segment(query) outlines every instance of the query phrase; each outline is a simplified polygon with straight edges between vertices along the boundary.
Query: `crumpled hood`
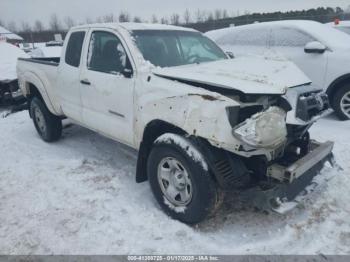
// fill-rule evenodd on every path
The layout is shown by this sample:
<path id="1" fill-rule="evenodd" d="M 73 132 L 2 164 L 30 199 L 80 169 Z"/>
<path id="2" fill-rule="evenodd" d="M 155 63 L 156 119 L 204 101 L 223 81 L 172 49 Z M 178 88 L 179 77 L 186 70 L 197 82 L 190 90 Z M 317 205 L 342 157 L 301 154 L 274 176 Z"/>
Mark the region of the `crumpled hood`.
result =
<path id="1" fill-rule="evenodd" d="M 158 76 L 169 78 L 175 80 L 180 80 L 210 85 L 227 89 L 232 89 L 240 91 L 247 94 L 284 94 L 288 88 L 303 85 L 312 82 L 294 63 L 287 61 L 283 61 L 273 60 L 256 57 L 239 57 L 241 58 L 230 59 L 204 63 L 173 67 L 163 68 L 156 68 L 151 71 Z"/>

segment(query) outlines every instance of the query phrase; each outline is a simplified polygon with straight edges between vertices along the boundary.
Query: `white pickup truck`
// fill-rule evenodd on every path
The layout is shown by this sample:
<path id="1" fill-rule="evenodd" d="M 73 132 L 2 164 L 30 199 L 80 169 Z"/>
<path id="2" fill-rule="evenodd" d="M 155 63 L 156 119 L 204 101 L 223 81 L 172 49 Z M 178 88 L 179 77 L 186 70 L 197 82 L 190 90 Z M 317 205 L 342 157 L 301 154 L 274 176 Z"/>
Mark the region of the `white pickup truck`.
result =
<path id="1" fill-rule="evenodd" d="M 330 112 L 327 95 L 312 86 L 309 79 L 293 64 L 289 62 L 249 58 L 230 59 L 216 44 L 197 31 L 174 26 L 123 23 L 119 24 L 97 24 L 74 27 L 67 35 L 60 58 L 19 59 L 17 67 L 20 88 L 28 100 L 30 115 L 39 134 L 43 140 L 50 142 L 58 140 L 62 132 L 62 119 L 68 118 L 79 124 L 138 150 L 136 182 L 149 181 L 155 197 L 165 212 L 174 218 L 189 224 L 198 223 L 214 212 L 222 201 L 225 192 L 238 189 L 245 200 L 262 209 L 276 210 L 287 201 L 292 201 L 298 193 L 304 189 L 332 155 L 333 142 L 318 143 L 310 139 L 308 130 L 314 121 Z"/>

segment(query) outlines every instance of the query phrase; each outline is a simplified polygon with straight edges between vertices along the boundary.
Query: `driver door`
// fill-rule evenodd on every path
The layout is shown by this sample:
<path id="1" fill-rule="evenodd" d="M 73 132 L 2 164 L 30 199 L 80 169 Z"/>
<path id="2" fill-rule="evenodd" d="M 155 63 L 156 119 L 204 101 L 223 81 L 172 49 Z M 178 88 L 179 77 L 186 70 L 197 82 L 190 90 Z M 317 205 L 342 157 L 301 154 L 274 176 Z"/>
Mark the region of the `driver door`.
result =
<path id="1" fill-rule="evenodd" d="M 88 127 L 114 139 L 129 145 L 133 145 L 133 104 L 134 86 L 135 82 L 132 73 L 132 69 L 129 58 L 121 38 L 116 35 L 114 31 L 106 31 L 96 30 L 89 33 L 90 42 L 87 48 L 87 54 L 80 77 L 81 89 L 81 96 L 83 108 L 82 114 L 84 122 Z"/>

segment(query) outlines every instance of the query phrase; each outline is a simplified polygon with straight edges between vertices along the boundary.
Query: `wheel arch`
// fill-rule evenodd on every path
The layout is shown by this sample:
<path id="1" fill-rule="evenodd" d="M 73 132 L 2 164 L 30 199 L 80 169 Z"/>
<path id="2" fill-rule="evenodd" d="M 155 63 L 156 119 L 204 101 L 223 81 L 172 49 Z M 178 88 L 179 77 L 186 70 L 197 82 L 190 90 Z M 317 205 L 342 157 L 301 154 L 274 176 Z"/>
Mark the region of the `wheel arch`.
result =
<path id="1" fill-rule="evenodd" d="M 171 133 L 184 136 L 188 136 L 189 141 L 200 151 L 207 163 L 209 168 L 209 172 L 214 180 L 216 181 L 221 188 L 239 188 L 247 185 L 250 180 L 246 166 L 240 158 L 225 150 L 213 146 L 204 138 L 190 135 L 182 129 L 168 122 L 161 120 L 154 120 L 148 123 L 144 131 L 142 141 L 140 145 L 138 156 L 136 174 L 136 182 L 140 183 L 148 180 L 147 165 L 148 157 L 154 142 L 157 138 L 166 133 Z"/>
<path id="2" fill-rule="evenodd" d="M 32 81 L 27 81 L 25 84 L 25 89 L 26 91 L 25 96 L 29 102 L 33 97 L 37 97 L 44 102 L 47 107 L 51 113 L 56 114 L 57 114 L 48 96 L 44 90 L 43 86 L 39 83 Z"/>
<path id="3" fill-rule="evenodd" d="M 332 100 L 337 90 L 342 86 L 348 83 L 350 84 L 350 73 L 348 74 L 346 74 L 339 77 L 330 84 L 326 92 L 329 97 L 330 101 L 332 102 Z"/>
<path id="4" fill-rule="evenodd" d="M 51 98 L 49 95 L 50 92 L 48 92 L 47 88 L 52 88 L 48 80 L 44 78 L 40 78 L 37 74 L 33 72 L 28 71 L 24 73 L 24 74 L 20 79 L 20 86 L 24 96 L 29 100 L 35 95 L 39 96 L 52 114 L 59 115 L 62 113 L 59 107 L 53 103 L 55 101 L 51 101 L 52 96 Z"/>
<path id="5" fill-rule="evenodd" d="M 152 147 L 153 143 L 157 138 L 166 133 L 172 133 L 186 136 L 187 132 L 180 128 L 170 123 L 163 120 L 155 119 L 157 120 L 153 120 L 147 124 L 144 130 L 141 143 L 139 148 L 137 164 L 136 173 L 136 183 L 140 183 L 148 180 L 147 170 L 147 162 L 150 151 Z"/>

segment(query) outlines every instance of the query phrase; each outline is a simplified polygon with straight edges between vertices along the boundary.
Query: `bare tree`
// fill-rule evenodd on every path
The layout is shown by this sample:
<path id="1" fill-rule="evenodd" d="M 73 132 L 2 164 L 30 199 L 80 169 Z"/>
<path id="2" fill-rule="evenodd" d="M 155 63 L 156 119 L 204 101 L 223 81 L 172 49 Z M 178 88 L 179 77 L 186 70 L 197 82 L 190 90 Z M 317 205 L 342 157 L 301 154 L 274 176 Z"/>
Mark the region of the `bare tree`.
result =
<path id="1" fill-rule="evenodd" d="M 183 17 L 185 24 L 189 24 L 191 21 L 191 15 L 189 10 L 187 8 L 184 13 Z"/>
<path id="2" fill-rule="evenodd" d="M 4 24 L 2 20 L 0 18 L 0 26 L 4 26 Z"/>
<path id="3" fill-rule="evenodd" d="M 103 18 L 101 17 L 97 17 L 95 21 L 97 22 L 95 23 L 102 23 L 103 22 Z"/>
<path id="4" fill-rule="evenodd" d="M 7 27 L 9 31 L 13 32 L 17 32 L 17 26 L 15 22 L 13 21 L 12 21 L 8 23 Z"/>
<path id="5" fill-rule="evenodd" d="M 228 13 L 226 9 L 225 8 L 222 12 L 222 18 L 228 18 Z"/>
<path id="6" fill-rule="evenodd" d="M 61 24 L 57 15 L 56 14 L 52 14 L 49 21 L 49 26 L 52 31 L 56 31 L 56 32 L 60 30 L 61 28 Z"/>
<path id="7" fill-rule="evenodd" d="M 126 12 L 125 11 L 121 11 L 119 15 L 119 19 L 118 17 L 119 22 L 130 22 L 131 18 L 130 20 L 130 15 Z"/>
<path id="8" fill-rule="evenodd" d="M 200 23 L 205 21 L 205 12 L 204 12 L 199 9 L 198 8 L 195 15 L 196 17 L 196 22 L 199 22 Z"/>
<path id="9" fill-rule="evenodd" d="M 205 20 L 208 21 L 213 21 L 214 20 L 214 16 L 212 12 L 208 11 L 206 14 Z"/>
<path id="10" fill-rule="evenodd" d="M 175 13 L 173 14 L 172 14 L 170 18 L 171 24 L 175 25 L 179 25 L 180 23 L 180 18 L 179 14 Z"/>
<path id="11" fill-rule="evenodd" d="M 169 24 L 169 22 L 167 18 L 166 17 L 162 17 L 160 22 L 162 23 L 160 24 Z"/>
<path id="12" fill-rule="evenodd" d="M 36 20 L 34 24 L 33 31 L 38 32 L 42 32 L 44 30 L 44 26 L 42 22 L 40 20 Z"/>
<path id="13" fill-rule="evenodd" d="M 31 28 L 30 24 L 26 21 L 22 21 L 21 24 L 21 31 L 25 33 L 28 33 L 32 31 Z"/>
<path id="14" fill-rule="evenodd" d="M 69 29 L 74 26 L 75 26 L 75 22 L 74 21 L 70 16 L 66 16 L 64 19 L 64 22 L 67 29 Z"/>
<path id="15" fill-rule="evenodd" d="M 93 22 L 93 21 L 90 17 L 86 17 L 85 19 L 85 23 L 88 24 L 92 24 Z"/>
<path id="16" fill-rule="evenodd" d="M 102 20 L 107 23 L 111 22 L 115 22 L 116 20 L 116 19 L 113 13 L 103 16 Z"/>
<path id="17" fill-rule="evenodd" d="M 136 16 L 135 16 L 133 20 L 133 22 L 137 23 L 141 23 L 142 21 L 140 17 Z"/>
<path id="18" fill-rule="evenodd" d="M 154 14 L 153 13 L 151 20 L 152 23 L 158 23 L 158 19 L 156 15 Z"/>
<path id="19" fill-rule="evenodd" d="M 215 20 L 223 19 L 222 18 L 222 10 L 220 9 L 216 9 L 214 12 L 214 16 Z"/>

